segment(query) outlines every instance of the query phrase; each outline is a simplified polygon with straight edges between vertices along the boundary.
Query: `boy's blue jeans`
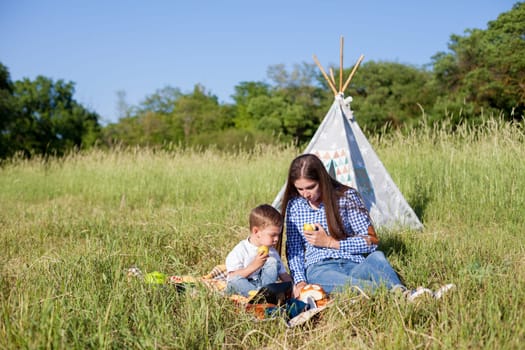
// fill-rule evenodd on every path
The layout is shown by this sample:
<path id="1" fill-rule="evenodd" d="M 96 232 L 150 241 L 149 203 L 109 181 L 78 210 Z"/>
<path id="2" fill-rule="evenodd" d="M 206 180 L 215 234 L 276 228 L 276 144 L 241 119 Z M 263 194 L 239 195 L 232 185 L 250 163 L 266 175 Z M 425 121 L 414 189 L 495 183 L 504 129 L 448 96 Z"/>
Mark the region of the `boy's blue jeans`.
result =
<path id="1" fill-rule="evenodd" d="M 226 291 L 227 294 L 239 294 L 247 297 L 250 290 L 258 290 L 263 286 L 272 283 L 276 283 L 278 276 L 278 261 L 272 257 L 268 257 L 268 258 L 263 266 L 259 271 L 258 276 L 254 278 L 245 278 L 237 275 L 233 275 L 228 281 Z"/>
<path id="2" fill-rule="evenodd" d="M 357 286 L 364 290 L 373 291 L 383 285 L 390 290 L 395 286 L 404 288 L 397 274 L 381 251 L 375 251 L 369 255 L 362 263 L 356 263 L 346 259 L 335 259 L 323 260 L 308 267 L 306 273 L 308 283 L 319 284 L 328 293 L 341 290 L 346 286 Z"/>

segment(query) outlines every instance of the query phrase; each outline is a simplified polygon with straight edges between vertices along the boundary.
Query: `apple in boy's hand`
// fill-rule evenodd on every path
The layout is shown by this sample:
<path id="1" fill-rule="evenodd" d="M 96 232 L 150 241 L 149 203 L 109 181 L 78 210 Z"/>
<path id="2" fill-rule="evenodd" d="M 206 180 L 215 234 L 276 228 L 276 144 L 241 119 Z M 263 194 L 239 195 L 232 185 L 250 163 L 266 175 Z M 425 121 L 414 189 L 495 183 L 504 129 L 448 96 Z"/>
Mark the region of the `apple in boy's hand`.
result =
<path id="1" fill-rule="evenodd" d="M 265 255 L 269 254 L 269 247 L 264 245 L 260 245 L 262 246 L 259 246 L 257 250 L 258 254 L 263 254 Z"/>
<path id="2" fill-rule="evenodd" d="M 306 222 L 303 226 L 303 231 L 315 231 L 316 229 L 316 228 L 313 224 L 307 223 Z"/>

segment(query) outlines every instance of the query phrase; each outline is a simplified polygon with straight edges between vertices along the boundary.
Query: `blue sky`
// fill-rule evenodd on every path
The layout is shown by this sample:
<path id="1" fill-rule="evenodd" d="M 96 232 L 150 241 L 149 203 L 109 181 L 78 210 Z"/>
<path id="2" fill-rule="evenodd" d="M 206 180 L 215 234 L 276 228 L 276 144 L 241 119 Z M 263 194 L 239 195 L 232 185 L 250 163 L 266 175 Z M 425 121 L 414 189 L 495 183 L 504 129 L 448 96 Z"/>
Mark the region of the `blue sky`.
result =
<path id="1" fill-rule="evenodd" d="M 487 29 L 487 21 L 495 20 L 499 14 L 510 10 L 516 1 L 505 0 L 375 1 L 331 0 L 231 1 L 103 0 L 78 1 L 54 0 L 1 0 L 0 5 L 0 62 L 7 66 L 12 80 L 33 79 L 38 75 L 75 82 L 75 99 L 88 108 L 100 114 L 102 123 L 117 121 L 117 91 L 125 91 L 128 104 L 135 105 L 157 90 L 169 85 L 180 89 L 184 93 L 190 92 L 196 84 L 202 84 L 222 102 L 230 102 L 235 86 L 244 81 L 267 81 L 266 71 L 270 65 L 285 64 L 288 69 L 302 62 L 313 63 L 312 55 L 316 55 L 325 68 L 331 64 L 339 66 L 339 40 L 344 37 L 344 67 L 351 67 L 362 53 L 365 57 L 363 62 L 385 60 L 420 66 L 429 63 L 435 53 L 446 50 L 451 34 L 463 35 L 467 28 Z"/>

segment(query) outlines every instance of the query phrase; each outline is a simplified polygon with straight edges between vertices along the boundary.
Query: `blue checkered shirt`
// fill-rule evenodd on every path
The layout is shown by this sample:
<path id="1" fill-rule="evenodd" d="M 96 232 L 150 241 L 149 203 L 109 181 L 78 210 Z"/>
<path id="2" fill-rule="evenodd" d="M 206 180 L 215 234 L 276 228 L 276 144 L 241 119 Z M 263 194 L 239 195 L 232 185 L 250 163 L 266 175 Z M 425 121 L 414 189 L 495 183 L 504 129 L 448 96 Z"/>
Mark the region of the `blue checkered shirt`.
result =
<path id="1" fill-rule="evenodd" d="M 286 247 L 288 264 L 295 284 L 306 280 L 306 268 L 313 264 L 326 259 L 349 259 L 357 263 L 362 262 L 365 258 L 363 254 L 371 253 L 377 249 L 377 245 L 368 245 L 363 236 L 368 235 L 368 228 L 371 224 L 368 213 L 361 198 L 354 189 L 349 189 L 339 200 L 340 213 L 347 238 L 340 240 L 340 249 L 321 248 L 310 245 L 305 238 L 303 232 L 303 224 L 308 223 L 319 223 L 329 234 L 324 204 L 320 205 L 319 209 L 312 208 L 306 199 L 300 196 L 294 197 L 288 202 L 286 213 Z M 358 210 L 359 206 L 365 210 Z"/>

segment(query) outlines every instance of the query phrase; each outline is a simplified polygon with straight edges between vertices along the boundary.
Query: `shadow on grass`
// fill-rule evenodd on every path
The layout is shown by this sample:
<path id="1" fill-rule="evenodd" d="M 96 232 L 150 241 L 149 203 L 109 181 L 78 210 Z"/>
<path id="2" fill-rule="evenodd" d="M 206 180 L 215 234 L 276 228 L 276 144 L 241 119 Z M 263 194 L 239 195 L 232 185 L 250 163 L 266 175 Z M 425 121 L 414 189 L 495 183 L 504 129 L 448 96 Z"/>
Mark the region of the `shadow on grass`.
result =
<path id="1" fill-rule="evenodd" d="M 407 252 L 407 248 L 405 244 L 403 239 L 401 239 L 398 235 L 392 234 L 385 234 L 380 236 L 380 241 L 379 245 L 378 250 L 380 250 L 388 257 L 391 255 L 401 255 L 401 256 Z"/>
<path id="2" fill-rule="evenodd" d="M 397 234 L 384 234 L 380 236 L 381 238 L 380 243 L 377 249 L 384 253 L 388 260 L 390 260 L 390 256 L 395 255 L 402 257 L 407 253 L 407 248 L 404 242 L 404 238 L 407 238 L 408 236 L 403 237 L 403 239 Z M 405 286 L 405 279 L 403 275 L 401 275 L 399 271 L 395 271 L 401 281 Z"/>
<path id="3" fill-rule="evenodd" d="M 422 184 L 421 180 L 417 179 L 415 181 L 414 191 L 411 195 L 409 199 L 407 200 L 409 204 L 412 208 L 419 219 L 420 219 L 421 223 L 424 223 L 424 214 L 427 207 L 431 199 L 431 192 L 429 187 Z"/>

